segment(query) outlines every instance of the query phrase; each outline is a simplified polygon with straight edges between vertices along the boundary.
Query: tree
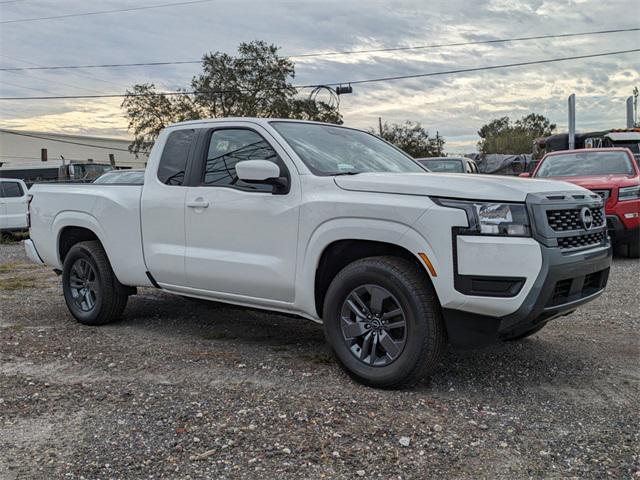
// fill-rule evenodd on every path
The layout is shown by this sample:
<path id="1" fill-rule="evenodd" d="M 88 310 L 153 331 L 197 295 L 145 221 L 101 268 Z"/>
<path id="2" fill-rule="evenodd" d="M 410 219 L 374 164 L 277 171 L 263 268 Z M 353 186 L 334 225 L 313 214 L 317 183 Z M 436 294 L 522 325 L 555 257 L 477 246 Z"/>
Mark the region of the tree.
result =
<path id="1" fill-rule="evenodd" d="M 290 118 L 342 123 L 342 118 L 336 107 L 325 102 L 308 98 L 300 98 L 298 91 L 291 82 L 295 77 L 295 68 L 293 62 L 278 55 L 278 47 L 259 41 L 239 44 L 238 57 L 219 52 L 205 54 L 202 59 L 202 73 L 192 78 L 191 85 L 192 95 L 183 90 L 172 96 L 158 94 L 154 84 L 140 84 L 128 89 L 121 105 L 128 120 L 128 129 L 134 133 L 134 141 L 128 148 L 133 154 L 149 150 L 162 129 L 171 123 L 187 120 L 236 116 L 269 117 Z"/>
<path id="2" fill-rule="evenodd" d="M 492 120 L 487 124 L 483 125 L 477 133 L 482 138 L 478 143 L 478 148 L 481 153 L 486 154 L 526 154 L 532 152 L 533 142 L 536 138 L 551 135 L 556 126 L 549 121 L 545 116 L 535 113 L 531 113 L 512 123 L 507 116 Z"/>
<path id="3" fill-rule="evenodd" d="M 373 128 L 368 131 L 375 133 L 386 140 L 415 158 L 439 156 L 443 156 L 443 151 L 445 140 L 438 134 L 434 137 L 430 137 L 427 130 L 423 128 L 420 122 L 405 121 L 402 125 L 397 123 L 389 124 L 386 121 L 381 127 L 381 131 L 376 132 Z"/>

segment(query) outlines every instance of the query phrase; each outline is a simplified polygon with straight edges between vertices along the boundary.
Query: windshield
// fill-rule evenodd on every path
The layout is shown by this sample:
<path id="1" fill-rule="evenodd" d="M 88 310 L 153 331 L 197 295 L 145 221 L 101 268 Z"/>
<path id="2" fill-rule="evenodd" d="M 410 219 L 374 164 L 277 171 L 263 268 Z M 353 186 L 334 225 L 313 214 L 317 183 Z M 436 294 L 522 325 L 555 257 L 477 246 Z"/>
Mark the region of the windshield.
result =
<path id="1" fill-rule="evenodd" d="M 310 170 L 317 175 L 330 175 L 369 172 L 423 173 L 426 171 L 404 153 L 375 136 L 365 132 L 342 127 L 319 124 L 288 122 L 271 122 L 272 125 L 294 150 Z"/>
<path id="2" fill-rule="evenodd" d="M 630 159 L 626 153 L 617 151 L 613 152 L 580 152 L 552 155 L 548 156 L 542 163 L 535 177 L 563 177 L 618 174 L 633 175 L 634 171 Z"/>
<path id="3" fill-rule="evenodd" d="M 432 172 L 460 173 L 464 173 L 463 161 L 456 159 L 423 159 L 418 161 Z"/>

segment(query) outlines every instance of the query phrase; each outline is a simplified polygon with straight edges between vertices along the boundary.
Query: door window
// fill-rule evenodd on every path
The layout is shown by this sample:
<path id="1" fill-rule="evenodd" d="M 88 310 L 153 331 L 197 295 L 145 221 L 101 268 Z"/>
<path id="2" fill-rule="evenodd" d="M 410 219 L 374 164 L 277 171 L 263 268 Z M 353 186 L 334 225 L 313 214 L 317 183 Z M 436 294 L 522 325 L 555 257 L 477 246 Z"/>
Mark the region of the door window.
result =
<path id="1" fill-rule="evenodd" d="M 202 185 L 215 186 L 230 186 L 248 190 L 273 192 L 273 186 L 265 184 L 256 184 L 244 182 L 237 177 L 235 167 L 238 162 L 249 160 L 267 160 L 276 163 L 283 171 L 283 165 L 277 153 L 265 139 L 254 131 L 247 129 L 223 129 L 213 131 L 210 138 L 203 178 Z"/>
<path id="2" fill-rule="evenodd" d="M 184 183 L 185 175 L 190 147 L 195 134 L 194 130 L 191 129 L 187 130 L 178 130 L 170 133 L 165 144 L 158 168 L 158 178 L 163 184 L 174 186 L 179 186 Z"/>
<path id="3" fill-rule="evenodd" d="M 8 198 L 13 198 L 22 197 L 24 193 L 20 184 L 16 182 L 0 182 L 0 189 L 1 197 Z"/>

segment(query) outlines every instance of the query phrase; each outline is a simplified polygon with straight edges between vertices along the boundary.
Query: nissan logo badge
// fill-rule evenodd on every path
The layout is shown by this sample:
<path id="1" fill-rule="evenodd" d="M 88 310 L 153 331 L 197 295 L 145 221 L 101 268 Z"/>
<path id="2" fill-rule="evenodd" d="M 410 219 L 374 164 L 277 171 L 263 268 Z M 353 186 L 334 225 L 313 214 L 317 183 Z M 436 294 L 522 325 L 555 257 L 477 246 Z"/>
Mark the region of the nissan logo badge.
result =
<path id="1" fill-rule="evenodd" d="M 580 216 L 583 227 L 585 230 L 589 230 L 592 228 L 593 224 L 593 215 L 591 210 L 587 207 L 584 207 L 581 209 Z"/>

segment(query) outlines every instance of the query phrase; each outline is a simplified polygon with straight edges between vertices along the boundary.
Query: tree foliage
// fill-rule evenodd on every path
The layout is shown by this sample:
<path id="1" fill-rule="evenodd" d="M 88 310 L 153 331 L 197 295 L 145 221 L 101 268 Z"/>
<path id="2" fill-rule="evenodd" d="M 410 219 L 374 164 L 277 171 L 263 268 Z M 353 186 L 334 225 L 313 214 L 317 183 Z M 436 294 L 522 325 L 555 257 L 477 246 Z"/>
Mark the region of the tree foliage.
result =
<path id="1" fill-rule="evenodd" d="M 382 132 L 371 129 L 369 131 L 378 135 L 415 158 L 442 156 L 444 147 L 445 141 L 441 136 L 430 137 L 428 131 L 418 122 L 406 121 L 403 123 L 398 123 L 388 124 L 386 121 L 382 126 Z"/>
<path id="2" fill-rule="evenodd" d="M 535 113 L 531 113 L 512 123 L 508 116 L 495 119 L 481 127 L 477 134 L 482 138 L 478 143 L 478 148 L 481 153 L 486 154 L 527 154 L 532 152 L 534 140 L 539 137 L 551 135 L 556 126 L 549 121 L 545 116 Z"/>
<path id="3" fill-rule="evenodd" d="M 295 77 L 295 68 L 293 62 L 278 55 L 278 47 L 259 41 L 239 44 L 237 57 L 219 52 L 205 54 L 202 59 L 202 73 L 193 77 L 191 81 L 192 94 L 188 94 L 183 90 L 179 94 L 170 96 L 159 95 L 154 84 L 140 84 L 128 89 L 122 104 L 129 129 L 134 135 L 134 140 L 128 149 L 135 154 L 149 150 L 161 130 L 171 123 L 202 118 L 237 117 L 267 117 L 290 118 L 341 123 L 342 118 L 336 107 L 325 102 L 301 97 L 291 82 Z"/>

